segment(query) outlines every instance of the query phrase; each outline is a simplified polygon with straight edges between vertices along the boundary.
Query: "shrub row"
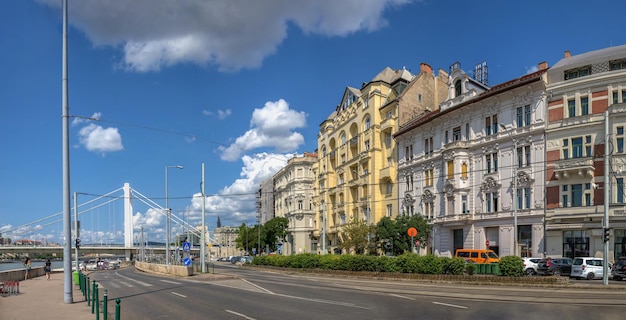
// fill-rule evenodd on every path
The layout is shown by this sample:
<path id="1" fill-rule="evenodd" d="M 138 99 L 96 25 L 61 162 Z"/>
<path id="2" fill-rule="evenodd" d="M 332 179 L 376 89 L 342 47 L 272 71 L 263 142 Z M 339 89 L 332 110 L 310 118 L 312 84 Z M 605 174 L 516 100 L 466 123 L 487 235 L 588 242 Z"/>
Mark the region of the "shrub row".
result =
<path id="1" fill-rule="evenodd" d="M 286 268 L 355 271 L 401 273 L 436 274 L 449 274 L 458 275 L 467 273 L 465 261 L 461 258 L 438 257 L 433 255 L 422 256 L 415 254 L 408 253 L 396 257 L 355 255 L 323 255 L 309 254 L 260 256 L 255 257 L 252 263 L 256 265 L 261 265 Z M 523 276 L 523 262 L 521 258 L 513 256 L 502 257 L 499 264 L 501 276 Z"/>

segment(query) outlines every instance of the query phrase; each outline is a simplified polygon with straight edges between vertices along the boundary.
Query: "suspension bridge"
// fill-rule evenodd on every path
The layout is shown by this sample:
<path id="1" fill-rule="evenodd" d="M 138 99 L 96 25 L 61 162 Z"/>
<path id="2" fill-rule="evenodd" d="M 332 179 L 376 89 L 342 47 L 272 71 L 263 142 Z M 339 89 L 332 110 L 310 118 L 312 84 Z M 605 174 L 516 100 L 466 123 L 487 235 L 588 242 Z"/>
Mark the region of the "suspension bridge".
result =
<path id="1" fill-rule="evenodd" d="M 72 215 L 72 237 L 71 241 L 73 248 L 78 237 L 81 241 L 80 248 L 80 254 L 110 254 L 129 258 L 140 249 L 149 250 L 151 254 L 160 255 L 165 253 L 167 237 L 166 232 L 152 222 L 146 222 L 135 225 L 133 214 L 133 204 L 138 201 L 146 206 L 145 214 L 149 213 L 167 218 L 167 209 L 163 207 L 137 190 L 131 188 L 130 183 L 125 183 L 122 187 L 78 204 L 78 199 L 86 197 L 87 193 L 74 193 L 74 205 Z M 65 241 L 59 228 L 62 224 L 62 211 L 37 220 L 3 230 L 3 238 L 12 238 L 11 244 L 0 245 L 0 253 L 54 253 L 58 255 L 62 254 Z M 196 228 L 185 219 L 175 214 L 170 214 L 171 223 L 176 232 L 185 233 L 197 239 L 201 239 L 201 231 Z M 119 214 L 117 208 L 120 204 L 123 208 L 123 225 L 122 229 L 116 229 L 116 224 Z M 217 243 L 206 231 L 206 244 Z M 103 220 L 99 209 L 108 209 Z M 59 241 L 55 241 L 54 233 L 58 234 Z M 191 251 L 200 251 L 197 247 Z M 109 230 L 103 231 L 103 227 Z"/>

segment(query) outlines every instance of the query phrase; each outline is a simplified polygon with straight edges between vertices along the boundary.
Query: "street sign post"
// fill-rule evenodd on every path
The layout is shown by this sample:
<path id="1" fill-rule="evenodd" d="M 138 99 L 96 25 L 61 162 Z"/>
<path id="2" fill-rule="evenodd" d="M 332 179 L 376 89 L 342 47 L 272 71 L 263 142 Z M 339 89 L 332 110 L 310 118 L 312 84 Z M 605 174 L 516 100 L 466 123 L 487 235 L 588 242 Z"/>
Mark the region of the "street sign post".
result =
<path id="1" fill-rule="evenodd" d="M 417 236 L 418 232 L 416 228 L 412 227 L 407 230 L 407 234 L 411 237 L 411 244 L 412 248 L 411 252 L 414 253 L 415 253 L 415 244 L 414 237 Z"/>

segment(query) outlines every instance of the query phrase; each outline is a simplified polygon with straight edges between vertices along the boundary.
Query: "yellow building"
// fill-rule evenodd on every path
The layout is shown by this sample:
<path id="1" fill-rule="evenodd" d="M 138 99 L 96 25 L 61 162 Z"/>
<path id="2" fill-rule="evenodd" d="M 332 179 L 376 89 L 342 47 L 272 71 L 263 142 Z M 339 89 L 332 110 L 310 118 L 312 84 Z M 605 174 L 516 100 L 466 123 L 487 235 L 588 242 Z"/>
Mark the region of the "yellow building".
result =
<path id="1" fill-rule="evenodd" d="M 392 137 L 399 124 L 399 119 L 406 121 L 421 114 L 430 107 L 437 105 L 441 95 L 435 92 L 439 81 L 445 81 L 435 77 L 430 66 L 423 63 L 420 67 L 420 73 L 416 76 L 405 69 L 395 70 L 387 67 L 359 89 L 347 87 L 340 102 L 330 116 L 320 124 L 320 131 L 318 135 L 318 162 L 314 168 L 316 172 L 316 230 L 313 235 L 318 241 L 317 252 L 341 253 L 342 227 L 352 220 L 364 221 L 368 224 L 375 224 L 384 216 L 394 217 L 398 214 L 397 153 L 396 144 Z"/>

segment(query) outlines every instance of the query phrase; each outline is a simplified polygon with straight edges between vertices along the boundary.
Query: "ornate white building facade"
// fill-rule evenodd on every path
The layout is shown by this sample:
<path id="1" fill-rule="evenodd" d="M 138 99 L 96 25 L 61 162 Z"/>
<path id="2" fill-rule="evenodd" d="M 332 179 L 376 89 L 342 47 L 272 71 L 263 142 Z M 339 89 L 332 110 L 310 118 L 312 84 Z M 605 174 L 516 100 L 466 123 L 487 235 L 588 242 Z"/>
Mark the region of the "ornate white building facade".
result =
<path id="1" fill-rule="evenodd" d="M 517 227 L 517 255 L 535 256 L 544 251 L 544 201 L 545 107 L 545 76 L 547 65 L 542 63 L 539 71 L 492 87 L 487 86 L 485 77 L 469 77 L 456 62 L 450 67 L 448 97 L 437 109 L 403 125 L 394 135 L 400 150 L 398 169 L 399 191 L 399 205 L 406 214 L 422 214 L 433 226 L 426 252 L 452 257 L 457 248 L 492 249 L 502 256 L 515 254 L 515 227 Z M 517 175 L 517 184 L 513 179 Z"/>

